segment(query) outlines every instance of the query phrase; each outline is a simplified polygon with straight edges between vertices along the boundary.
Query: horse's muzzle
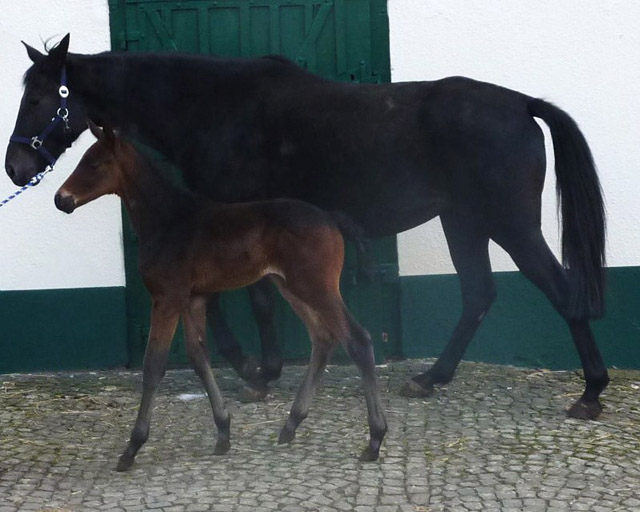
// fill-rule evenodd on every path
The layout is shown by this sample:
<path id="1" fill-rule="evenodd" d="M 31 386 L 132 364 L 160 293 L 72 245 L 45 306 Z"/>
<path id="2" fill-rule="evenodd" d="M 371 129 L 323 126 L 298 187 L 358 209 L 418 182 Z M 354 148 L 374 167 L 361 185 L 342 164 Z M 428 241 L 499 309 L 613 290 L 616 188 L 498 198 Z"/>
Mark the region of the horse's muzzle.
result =
<path id="1" fill-rule="evenodd" d="M 54 202 L 56 207 L 63 212 L 70 214 L 74 211 L 76 206 L 74 198 L 70 195 L 61 193 L 59 190 L 54 197 Z"/>

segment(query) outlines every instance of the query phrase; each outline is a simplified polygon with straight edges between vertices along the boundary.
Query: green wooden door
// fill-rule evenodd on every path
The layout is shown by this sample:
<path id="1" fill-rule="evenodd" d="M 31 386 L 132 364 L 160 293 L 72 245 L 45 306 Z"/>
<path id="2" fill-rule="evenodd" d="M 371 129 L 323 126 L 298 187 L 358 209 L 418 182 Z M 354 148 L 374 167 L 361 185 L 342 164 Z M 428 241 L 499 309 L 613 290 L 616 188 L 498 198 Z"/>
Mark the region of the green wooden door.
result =
<path id="1" fill-rule="evenodd" d="M 390 81 L 387 8 L 385 0 L 192 0 L 180 1 L 136 0 L 109 0 L 113 49 L 132 51 L 176 51 L 235 56 L 282 54 L 313 72 L 337 80 L 377 83 Z M 374 281 L 370 283 L 357 283 L 354 252 L 351 247 L 347 247 L 347 260 L 342 279 L 342 292 L 349 307 L 358 320 L 372 333 L 378 362 L 389 356 L 400 355 L 399 288 L 396 241 L 394 236 L 376 241 L 373 245 L 374 258 L 377 264 Z M 150 300 L 138 274 L 136 261 L 137 239 L 125 221 L 124 238 L 126 268 L 130 361 L 135 367 L 141 363 L 148 332 Z M 229 324 L 246 351 L 259 354 L 259 337 L 245 290 L 225 293 L 222 302 Z M 279 300 L 276 321 L 284 357 L 288 359 L 306 359 L 310 352 L 310 343 L 302 325 L 284 301 Z M 171 359 L 172 364 L 185 364 L 187 360 L 181 333 L 172 346 Z M 213 351 L 213 360 L 219 358 Z"/>

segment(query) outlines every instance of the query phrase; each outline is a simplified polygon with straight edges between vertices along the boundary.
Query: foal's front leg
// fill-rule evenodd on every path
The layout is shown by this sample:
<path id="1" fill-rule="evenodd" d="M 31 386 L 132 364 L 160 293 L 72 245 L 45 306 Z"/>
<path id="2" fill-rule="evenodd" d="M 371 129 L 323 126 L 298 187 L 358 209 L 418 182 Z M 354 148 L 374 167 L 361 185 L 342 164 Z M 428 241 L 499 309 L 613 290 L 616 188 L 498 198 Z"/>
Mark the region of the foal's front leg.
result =
<path id="1" fill-rule="evenodd" d="M 132 431 L 128 445 L 119 459 L 116 469 L 121 472 L 130 468 L 138 451 L 148 438 L 150 421 L 154 400 L 158 386 L 165 373 L 169 348 L 175 332 L 179 318 L 179 312 L 167 304 L 154 300 L 152 308 L 150 333 L 144 359 L 143 370 L 143 390 L 141 403 L 135 425 Z"/>
<path id="2" fill-rule="evenodd" d="M 215 423 L 218 429 L 218 439 L 214 451 L 214 455 L 222 455 L 230 449 L 230 415 L 225 408 L 222 395 L 216 383 L 210 366 L 205 334 L 206 316 L 206 300 L 202 297 L 191 298 L 189 309 L 183 317 L 188 355 L 196 373 L 200 378 L 206 390 L 212 409 Z"/>

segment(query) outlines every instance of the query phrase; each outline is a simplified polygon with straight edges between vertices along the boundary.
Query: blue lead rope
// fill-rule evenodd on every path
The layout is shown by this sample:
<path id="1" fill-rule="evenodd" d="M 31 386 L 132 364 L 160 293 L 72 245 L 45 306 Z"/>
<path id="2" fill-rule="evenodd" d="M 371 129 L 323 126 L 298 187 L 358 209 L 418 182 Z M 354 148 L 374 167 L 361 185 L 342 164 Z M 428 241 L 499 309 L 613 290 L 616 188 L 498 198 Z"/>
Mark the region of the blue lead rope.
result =
<path id="1" fill-rule="evenodd" d="M 37 174 L 25 185 L 9 196 L 5 199 L 0 202 L 0 208 L 21 194 L 29 188 L 36 186 L 43 179 L 44 175 L 52 171 L 54 167 L 48 166 L 42 171 Z"/>

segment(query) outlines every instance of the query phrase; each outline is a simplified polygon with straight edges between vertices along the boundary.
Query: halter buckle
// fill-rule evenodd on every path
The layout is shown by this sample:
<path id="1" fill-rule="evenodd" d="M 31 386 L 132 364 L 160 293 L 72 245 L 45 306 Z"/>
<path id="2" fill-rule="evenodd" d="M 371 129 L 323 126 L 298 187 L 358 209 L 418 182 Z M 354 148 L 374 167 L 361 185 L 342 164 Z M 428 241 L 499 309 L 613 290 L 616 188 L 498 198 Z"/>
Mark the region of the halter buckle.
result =
<path id="1" fill-rule="evenodd" d="M 42 146 L 43 142 L 42 140 L 37 137 L 39 136 L 36 136 L 32 137 L 30 145 L 33 149 L 37 150 Z"/>
<path id="2" fill-rule="evenodd" d="M 67 98 L 69 95 L 69 90 L 66 85 L 61 85 L 59 88 L 59 96 L 62 98 Z"/>

